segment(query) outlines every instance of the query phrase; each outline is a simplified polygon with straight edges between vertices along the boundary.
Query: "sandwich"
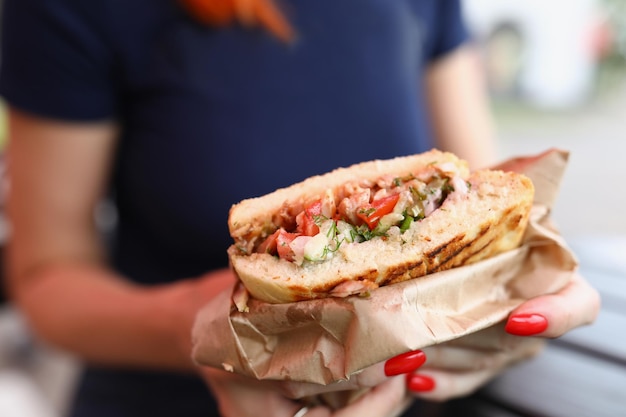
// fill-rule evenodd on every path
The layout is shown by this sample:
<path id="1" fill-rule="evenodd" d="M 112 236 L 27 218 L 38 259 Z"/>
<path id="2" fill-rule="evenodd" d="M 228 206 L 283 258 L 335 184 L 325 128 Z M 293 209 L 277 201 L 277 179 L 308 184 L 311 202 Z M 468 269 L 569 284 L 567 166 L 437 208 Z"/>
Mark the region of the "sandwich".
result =
<path id="1" fill-rule="evenodd" d="M 330 297 L 363 296 L 378 288 L 484 260 L 520 246 L 527 225 L 534 196 L 534 188 L 530 179 L 519 173 L 485 169 L 470 172 L 467 162 L 450 153 L 433 149 L 424 153 L 385 160 L 374 160 L 336 169 L 259 197 L 244 200 L 232 206 L 227 223 L 234 243 L 227 249 L 231 266 L 251 296 L 267 303 L 284 303 Z"/>

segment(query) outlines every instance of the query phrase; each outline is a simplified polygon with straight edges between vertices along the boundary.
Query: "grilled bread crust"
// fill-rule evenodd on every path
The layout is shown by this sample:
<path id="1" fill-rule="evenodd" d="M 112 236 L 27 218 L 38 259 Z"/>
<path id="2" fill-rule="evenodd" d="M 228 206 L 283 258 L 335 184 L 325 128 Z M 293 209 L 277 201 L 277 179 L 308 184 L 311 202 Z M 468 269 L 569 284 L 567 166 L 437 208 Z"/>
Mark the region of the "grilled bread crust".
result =
<path id="1" fill-rule="evenodd" d="M 483 170 L 468 174 L 467 165 L 452 154 L 431 151 L 425 154 L 385 161 L 373 161 L 342 169 L 303 182 L 260 198 L 245 201 L 231 210 L 230 226 L 236 242 L 227 250 L 233 269 L 253 297 L 269 303 L 282 303 L 326 297 L 343 294 L 350 285 L 369 289 L 417 278 L 428 274 L 479 261 L 519 246 L 527 225 L 534 194 L 533 183 L 526 177 L 517 173 Z M 318 263 L 306 262 L 301 266 L 265 253 L 248 253 L 240 248 L 245 239 L 254 239 L 272 233 L 272 215 L 285 203 L 302 204 L 306 195 L 316 196 L 328 188 L 359 178 L 375 179 L 382 174 L 392 173 L 401 175 L 434 162 L 455 162 L 470 184 L 470 191 L 465 194 L 451 193 L 439 209 L 423 220 L 414 222 L 405 233 L 379 237 L 360 243 L 342 244 L 332 258 Z"/>

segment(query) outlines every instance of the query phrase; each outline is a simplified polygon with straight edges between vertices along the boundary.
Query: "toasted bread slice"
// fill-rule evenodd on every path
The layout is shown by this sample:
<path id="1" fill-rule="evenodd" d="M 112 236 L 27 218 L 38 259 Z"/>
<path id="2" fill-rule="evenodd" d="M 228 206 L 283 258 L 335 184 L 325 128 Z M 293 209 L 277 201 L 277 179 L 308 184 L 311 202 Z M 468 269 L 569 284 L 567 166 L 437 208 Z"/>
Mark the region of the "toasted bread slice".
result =
<path id="1" fill-rule="evenodd" d="M 425 154 L 385 161 L 373 161 L 337 170 L 325 175 L 311 178 L 303 182 L 260 198 L 245 201 L 232 208 L 229 224 L 235 242 L 228 251 L 232 267 L 253 297 L 271 303 L 281 303 L 334 296 L 344 296 L 419 277 L 431 273 L 479 261 L 519 246 L 527 224 L 534 193 L 532 182 L 523 175 L 487 170 L 477 171 L 468 176 L 467 165 L 451 154 L 432 151 Z M 467 177 L 470 187 L 467 193 L 456 195 L 452 193 L 437 210 L 424 219 L 413 223 L 404 233 L 378 237 L 364 242 L 341 245 L 333 257 L 322 262 L 296 264 L 265 253 L 250 253 L 251 243 L 275 231 L 275 216 L 287 205 L 300 211 L 308 196 L 318 195 L 328 188 L 359 178 L 375 179 L 383 174 L 394 173 L 400 175 L 430 166 L 433 163 L 451 162 L 458 166 L 461 173 Z"/>

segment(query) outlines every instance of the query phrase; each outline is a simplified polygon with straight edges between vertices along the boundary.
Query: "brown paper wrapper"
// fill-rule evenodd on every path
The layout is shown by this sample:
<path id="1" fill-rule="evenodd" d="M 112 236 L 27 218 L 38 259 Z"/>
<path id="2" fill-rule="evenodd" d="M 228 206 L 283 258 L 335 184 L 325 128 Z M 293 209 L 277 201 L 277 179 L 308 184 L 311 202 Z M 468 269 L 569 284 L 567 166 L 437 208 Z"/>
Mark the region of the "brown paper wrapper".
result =
<path id="1" fill-rule="evenodd" d="M 247 298 L 241 284 L 230 293 L 224 293 L 199 313 L 193 331 L 193 358 L 198 364 L 221 368 L 259 379 L 287 380 L 327 384 L 345 379 L 369 366 L 404 352 L 451 340 L 479 331 L 505 319 L 512 310 L 529 298 L 557 291 L 569 281 L 577 267 L 577 260 L 550 221 L 550 210 L 558 192 L 559 184 L 567 163 L 568 153 L 560 150 L 549 150 L 539 155 L 512 159 L 497 166 L 529 175 L 537 191 L 524 242 L 519 248 L 480 262 L 374 290 L 366 297 L 330 298 L 283 304 L 270 304 Z"/>

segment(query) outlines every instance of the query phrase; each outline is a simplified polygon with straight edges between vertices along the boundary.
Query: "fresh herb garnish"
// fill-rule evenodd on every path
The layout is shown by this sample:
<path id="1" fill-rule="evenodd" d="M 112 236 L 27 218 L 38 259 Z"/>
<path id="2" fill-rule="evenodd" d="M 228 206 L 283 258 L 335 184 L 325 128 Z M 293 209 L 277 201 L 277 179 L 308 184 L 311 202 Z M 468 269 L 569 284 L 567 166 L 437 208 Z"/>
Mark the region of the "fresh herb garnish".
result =
<path id="1" fill-rule="evenodd" d="M 413 174 L 410 173 L 403 177 L 395 177 L 393 181 L 394 186 L 397 187 L 398 187 L 404 184 L 404 183 L 412 180 L 416 178 L 415 177 Z"/>
<path id="2" fill-rule="evenodd" d="M 329 218 L 321 214 L 318 215 L 314 215 L 313 218 L 314 223 L 319 227 Z"/>
<path id="3" fill-rule="evenodd" d="M 400 225 L 400 229 L 401 233 L 403 233 L 410 228 L 411 224 L 414 222 L 414 218 L 412 216 L 405 214 L 405 218 L 404 219 Z"/>
<path id="4" fill-rule="evenodd" d="M 359 213 L 362 214 L 363 214 L 368 217 L 376 211 L 376 208 L 372 207 L 373 208 L 361 209 L 360 208 Z"/>

